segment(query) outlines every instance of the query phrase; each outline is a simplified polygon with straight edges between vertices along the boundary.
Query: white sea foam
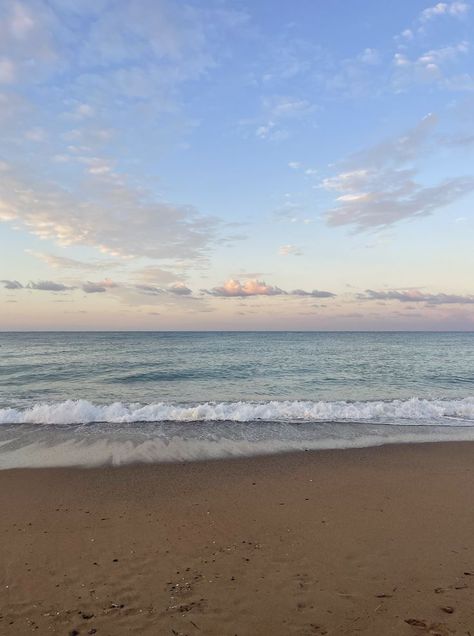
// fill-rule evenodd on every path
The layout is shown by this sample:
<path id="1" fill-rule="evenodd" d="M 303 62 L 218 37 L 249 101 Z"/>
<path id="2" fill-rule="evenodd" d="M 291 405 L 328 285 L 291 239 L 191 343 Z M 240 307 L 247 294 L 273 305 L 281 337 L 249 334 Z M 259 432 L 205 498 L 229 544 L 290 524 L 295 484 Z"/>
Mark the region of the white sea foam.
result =
<path id="1" fill-rule="evenodd" d="M 413 398 L 406 400 L 349 402 L 343 401 L 319 401 L 211 402 L 190 405 L 161 402 L 145 405 L 116 402 L 108 405 L 97 405 L 84 400 L 69 400 L 57 403 L 40 403 L 25 409 L 5 408 L 0 410 L 0 424 L 82 424 L 98 422 L 117 423 L 150 422 L 215 422 L 223 421 L 248 422 L 256 421 L 291 422 L 383 421 L 412 424 L 431 424 L 442 419 L 444 425 L 458 425 L 461 419 L 465 425 L 474 424 L 474 397 L 455 400 L 425 399 Z"/>

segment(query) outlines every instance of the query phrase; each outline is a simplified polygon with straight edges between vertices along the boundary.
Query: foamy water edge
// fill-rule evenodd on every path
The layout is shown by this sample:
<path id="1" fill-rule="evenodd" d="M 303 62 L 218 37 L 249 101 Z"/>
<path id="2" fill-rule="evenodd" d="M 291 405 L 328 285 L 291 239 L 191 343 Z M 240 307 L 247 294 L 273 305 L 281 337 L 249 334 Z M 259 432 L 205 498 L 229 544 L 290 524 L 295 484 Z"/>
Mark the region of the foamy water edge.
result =
<path id="1" fill-rule="evenodd" d="M 28 423 L 33 424 L 81 424 L 99 422 L 117 423 L 148 422 L 216 422 L 221 421 L 250 422 L 259 420 L 279 422 L 297 421 L 310 422 L 364 421 L 393 419 L 420 422 L 440 418 L 457 418 L 474 421 L 474 396 L 458 400 L 424 399 L 414 397 L 406 400 L 352 402 L 342 401 L 301 401 L 229 402 L 206 402 L 192 405 L 161 402 L 146 405 L 117 402 L 106 405 L 98 405 L 85 400 L 71 400 L 55 403 L 40 403 L 24 409 L 8 408 L 0 409 L 0 424 Z"/>

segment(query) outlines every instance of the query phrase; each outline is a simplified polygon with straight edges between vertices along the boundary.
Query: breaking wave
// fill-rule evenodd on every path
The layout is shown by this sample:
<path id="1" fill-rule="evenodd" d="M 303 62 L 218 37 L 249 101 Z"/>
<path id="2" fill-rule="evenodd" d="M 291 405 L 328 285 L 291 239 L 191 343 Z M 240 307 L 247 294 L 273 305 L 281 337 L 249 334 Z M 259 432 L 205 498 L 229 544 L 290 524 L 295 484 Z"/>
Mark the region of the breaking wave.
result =
<path id="1" fill-rule="evenodd" d="M 159 402 L 145 405 L 116 402 L 106 405 L 98 405 L 85 400 L 69 400 L 57 403 L 39 403 L 25 409 L 7 408 L 0 409 L 0 424 L 64 424 L 163 422 L 253 422 L 257 421 L 286 422 L 383 422 L 428 425 L 440 420 L 447 426 L 451 418 L 458 422 L 462 419 L 464 424 L 474 423 L 474 396 L 458 400 L 422 399 L 414 397 L 406 400 L 378 401 L 320 401 L 206 402 L 198 404 L 182 404 Z"/>

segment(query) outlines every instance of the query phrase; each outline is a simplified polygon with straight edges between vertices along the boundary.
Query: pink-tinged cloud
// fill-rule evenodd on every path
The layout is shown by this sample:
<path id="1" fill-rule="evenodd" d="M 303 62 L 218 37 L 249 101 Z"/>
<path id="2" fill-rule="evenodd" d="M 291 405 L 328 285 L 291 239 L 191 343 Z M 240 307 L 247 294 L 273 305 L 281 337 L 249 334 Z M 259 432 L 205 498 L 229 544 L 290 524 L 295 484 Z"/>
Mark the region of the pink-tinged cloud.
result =
<path id="1" fill-rule="evenodd" d="M 110 289 L 118 287 L 119 285 L 110 279 L 105 279 L 98 282 L 93 282 L 89 281 L 85 282 L 82 286 L 82 290 L 87 293 L 103 293 Z"/>
<path id="2" fill-rule="evenodd" d="M 201 290 L 208 294 L 217 297 L 238 297 L 261 296 L 274 296 L 279 295 L 303 297 L 324 298 L 331 298 L 337 295 L 328 291 L 322 291 L 318 290 L 308 291 L 298 289 L 291 291 L 286 291 L 276 286 L 268 285 L 263 281 L 255 279 L 249 279 L 243 282 L 237 279 L 230 279 L 221 286 L 217 286 L 209 290 Z"/>
<path id="3" fill-rule="evenodd" d="M 286 293 L 281 289 L 267 284 L 263 281 L 252 279 L 242 283 L 238 280 L 234 279 L 230 279 L 221 286 L 215 287 L 209 290 L 203 290 L 208 294 L 219 297 L 237 297 L 260 296 L 268 296 L 281 295 Z"/>
<path id="4" fill-rule="evenodd" d="M 109 278 L 106 278 L 99 282 L 98 284 L 106 288 L 113 289 L 111 288 L 115 288 L 119 286 L 120 285 Z"/>

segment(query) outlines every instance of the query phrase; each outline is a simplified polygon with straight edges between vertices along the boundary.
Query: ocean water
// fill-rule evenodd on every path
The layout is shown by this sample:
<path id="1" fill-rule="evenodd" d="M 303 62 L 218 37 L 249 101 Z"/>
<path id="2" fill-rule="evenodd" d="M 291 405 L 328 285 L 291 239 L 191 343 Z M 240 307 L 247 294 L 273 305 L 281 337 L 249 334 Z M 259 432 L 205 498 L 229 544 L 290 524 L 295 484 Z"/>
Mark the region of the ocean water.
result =
<path id="1" fill-rule="evenodd" d="M 0 468 L 31 466 L 101 465 L 134 462 L 183 461 L 326 448 L 348 448 L 394 443 L 454 440 L 474 440 L 474 333 L 415 333 L 199 332 L 111 333 L 0 333 Z"/>

